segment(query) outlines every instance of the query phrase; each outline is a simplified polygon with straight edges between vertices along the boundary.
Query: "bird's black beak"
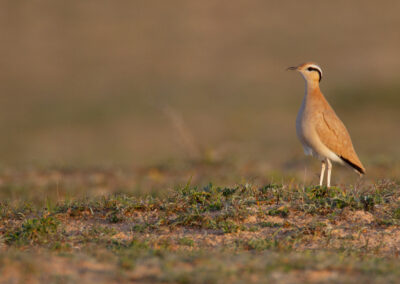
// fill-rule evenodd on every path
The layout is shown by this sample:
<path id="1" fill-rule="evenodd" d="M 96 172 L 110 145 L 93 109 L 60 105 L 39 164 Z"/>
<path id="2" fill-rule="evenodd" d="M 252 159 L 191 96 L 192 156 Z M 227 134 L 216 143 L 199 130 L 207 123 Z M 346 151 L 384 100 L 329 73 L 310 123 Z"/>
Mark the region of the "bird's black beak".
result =
<path id="1" fill-rule="evenodd" d="M 298 67 L 296 66 L 292 66 L 294 67 L 289 67 L 286 69 L 287 71 L 290 70 L 297 70 Z"/>

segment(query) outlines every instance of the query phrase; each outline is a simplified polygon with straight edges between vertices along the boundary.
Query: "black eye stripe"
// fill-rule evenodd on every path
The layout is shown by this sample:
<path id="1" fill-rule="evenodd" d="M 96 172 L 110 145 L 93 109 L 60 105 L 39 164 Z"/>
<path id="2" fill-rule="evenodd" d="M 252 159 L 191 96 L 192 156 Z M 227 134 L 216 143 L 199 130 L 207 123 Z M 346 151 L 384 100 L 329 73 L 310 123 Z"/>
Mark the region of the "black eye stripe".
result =
<path id="1" fill-rule="evenodd" d="M 319 83 L 321 81 L 322 77 L 321 71 L 319 69 L 312 67 L 308 67 L 307 70 L 310 71 L 314 71 L 318 72 L 319 76 Z"/>
<path id="2" fill-rule="evenodd" d="M 312 67 L 308 67 L 308 69 L 307 67 L 308 71 L 315 71 L 320 72 L 319 69 Z"/>

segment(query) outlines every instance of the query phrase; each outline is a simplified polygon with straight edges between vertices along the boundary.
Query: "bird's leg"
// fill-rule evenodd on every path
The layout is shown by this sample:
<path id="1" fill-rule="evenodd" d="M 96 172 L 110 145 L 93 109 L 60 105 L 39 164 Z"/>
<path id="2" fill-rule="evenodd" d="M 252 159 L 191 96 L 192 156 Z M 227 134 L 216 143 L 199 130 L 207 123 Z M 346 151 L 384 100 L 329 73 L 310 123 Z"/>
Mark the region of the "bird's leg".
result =
<path id="1" fill-rule="evenodd" d="M 331 177 L 332 164 L 330 160 L 329 159 L 325 160 L 327 161 L 328 172 L 327 173 L 327 185 L 328 189 L 330 187 Z"/>
<path id="2" fill-rule="evenodd" d="M 320 181 L 320 186 L 322 186 L 324 177 L 325 170 L 326 166 L 326 163 L 323 159 L 322 164 L 321 170 Z"/>

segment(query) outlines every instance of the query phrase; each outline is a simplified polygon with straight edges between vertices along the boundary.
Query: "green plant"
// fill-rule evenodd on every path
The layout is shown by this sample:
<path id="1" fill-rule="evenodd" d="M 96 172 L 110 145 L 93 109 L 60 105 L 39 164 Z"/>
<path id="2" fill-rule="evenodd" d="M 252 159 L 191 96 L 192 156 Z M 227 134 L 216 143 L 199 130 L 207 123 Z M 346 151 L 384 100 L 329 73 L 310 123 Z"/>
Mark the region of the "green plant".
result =
<path id="1" fill-rule="evenodd" d="M 53 217 L 49 216 L 35 219 L 29 219 L 23 222 L 20 227 L 7 233 L 6 238 L 7 243 L 12 244 L 14 243 L 19 244 L 23 244 L 32 242 L 39 243 L 47 243 L 51 238 L 57 234 L 57 231 L 60 225 L 60 221 L 59 221 Z"/>

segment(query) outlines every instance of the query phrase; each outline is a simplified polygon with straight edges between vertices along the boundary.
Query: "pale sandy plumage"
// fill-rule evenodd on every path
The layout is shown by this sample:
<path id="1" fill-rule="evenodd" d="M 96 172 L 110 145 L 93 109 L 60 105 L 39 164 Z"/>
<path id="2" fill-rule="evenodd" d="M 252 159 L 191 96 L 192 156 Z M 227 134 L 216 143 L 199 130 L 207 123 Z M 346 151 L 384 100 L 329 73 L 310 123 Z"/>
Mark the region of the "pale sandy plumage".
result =
<path id="1" fill-rule="evenodd" d="M 349 134 L 343 123 L 338 117 L 321 92 L 319 87 L 319 83 L 322 77 L 322 71 L 320 67 L 313 63 L 306 63 L 296 67 L 290 67 L 289 70 L 296 70 L 300 72 L 306 81 L 306 92 L 296 120 L 296 128 L 299 139 L 303 145 L 305 153 L 319 158 L 322 162 L 320 185 L 322 185 L 326 166 L 328 166 L 327 181 L 328 188 L 330 185 L 332 161 L 350 166 L 360 174 L 365 174 L 365 169 L 358 157 L 355 151 Z"/>

